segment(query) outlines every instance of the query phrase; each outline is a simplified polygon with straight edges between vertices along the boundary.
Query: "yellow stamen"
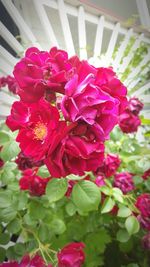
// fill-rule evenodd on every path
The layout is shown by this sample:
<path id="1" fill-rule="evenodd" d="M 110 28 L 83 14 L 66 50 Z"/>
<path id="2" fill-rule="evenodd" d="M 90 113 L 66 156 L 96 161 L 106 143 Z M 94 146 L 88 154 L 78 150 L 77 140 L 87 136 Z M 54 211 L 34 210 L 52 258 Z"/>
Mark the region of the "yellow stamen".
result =
<path id="1" fill-rule="evenodd" d="M 47 133 L 47 128 L 45 124 L 41 122 L 38 122 L 33 130 L 35 139 L 43 141 L 42 140 L 46 137 Z"/>

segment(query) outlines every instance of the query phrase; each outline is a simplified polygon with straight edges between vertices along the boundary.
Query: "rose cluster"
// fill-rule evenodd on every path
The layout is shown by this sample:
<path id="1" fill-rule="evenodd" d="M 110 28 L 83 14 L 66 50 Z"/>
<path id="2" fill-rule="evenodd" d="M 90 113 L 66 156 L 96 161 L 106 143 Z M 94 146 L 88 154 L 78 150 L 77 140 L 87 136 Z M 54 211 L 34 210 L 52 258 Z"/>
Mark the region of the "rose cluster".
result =
<path id="1" fill-rule="evenodd" d="M 141 123 L 139 116 L 140 111 L 143 109 L 143 104 L 138 98 L 134 97 L 129 99 L 127 106 L 124 112 L 120 115 L 119 120 L 119 125 L 121 129 L 124 133 L 131 133 L 136 132 Z"/>
<path id="2" fill-rule="evenodd" d="M 138 215 L 138 219 L 142 227 L 147 230 L 150 231 L 150 194 L 148 193 L 144 193 L 137 197 L 136 204 L 136 206 L 140 212 L 140 215 Z"/>
<path id="3" fill-rule="evenodd" d="M 83 266 L 83 264 L 85 260 L 85 255 L 83 250 L 85 246 L 82 242 L 78 242 L 78 243 L 73 242 L 73 243 L 68 244 L 57 253 L 58 267 L 79 267 Z M 37 254 L 32 257 L 28 256 L 30 255 L 25 255 L 19 263 L 17 261 L 13 261 L 5 263 L 0 264 L 0 267 L 53 267 L 52 264 L 49 263 L 48 265 L 45 263 L 43 259 L 40 255 Z"/>
<path id="4" fill-rule="evenodd" d="M 17 160 L 20 167 L 24 169 L 26 159 L 23 164 L 22 156 L 30 159 L 27 164 L 32 167 L 41 164 L 46 164 L 51 176 L 60 178 L 71 174 L 82 175 L 87 171 L 96 171 L 97 167 L 101 165 L 104 159 L 104 143 L 109 137 L 110 132 L 118 122 L 119 118 L 126 108 L 127 102 L 126 94 L 127 90 L 117 77 L 111 68 L 96 68 L 85 61 L 80 61 L 77 56 L 68 59 L 68 53 L 53 46 L 50 52 L 40 51 L 37 48 L 33 47 L 27 50 L 24 57 L 16 65 L 13 72 L 17 86 L 17 93 L 20 97 L 20 101 L 16 101 L 12 106 L 11 113 L 5 122 L 12 131 L 18 130 L 17 140 L 20 144 L 21 154 Z M 22 188 L 27 188 L 21 184 Z M 30 186 L 29 192 L 32 191 Z M 36 177 L 36 181 L 40 179 Z M 21 183 L 24 181 L 22 177 Z M 111 173 L 106 174 L 111 176 Z"/>

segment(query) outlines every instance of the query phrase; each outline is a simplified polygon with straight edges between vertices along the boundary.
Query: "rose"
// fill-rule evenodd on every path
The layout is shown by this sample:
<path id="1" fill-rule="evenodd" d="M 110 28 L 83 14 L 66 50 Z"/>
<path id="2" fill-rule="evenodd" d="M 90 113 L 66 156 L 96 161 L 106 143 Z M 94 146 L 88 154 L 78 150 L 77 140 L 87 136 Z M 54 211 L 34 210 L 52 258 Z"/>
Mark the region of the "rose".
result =
<path id="1" fill-rule="evenodd" d="M 18 155 L 16 160 L 15 161 L 17 164 L 19 169 L 23 171 L 24 170 L 29 169 L 35 167 L 39 167 L 43 165 L 44 164 L 43 161 L 34 161 L 33 159 L 26 156 L 25 156 L 23 152 L 20 152 Z"/>
<path id="2" fill-rule="evenodd" d="M 109 177 L 115 174 L 115 173 L 119 167 L 121 163 L 121 160 L 120 160 L 118 155 L 113 154 L 109 153 L 109 155 L 108 153 L 104 159 L 102 166 L 101 166 L 97 169 L 96 174 L 101 174 L 108 178 Z"/>
<path id="3" fill-rule="evenodd" d="M 144 236 L 143 235 L 142 241 L 142 245 L 144 249 L 149 250 L 150 250 L 150 232 L 148 233 Z"/>
<path id="4" fill-rule="evenodd" d="M 150 169 L 147 170 L 147 172 L 146 170 L 142 176 L 143 179 L 146 180 L 149 178 L 150 178 Z"/>
<path id="5" fill-rule="evenodd" d="M 125 111 L 125 112 L 120 115 L 119 120 L 119 125 L 121 129 L 124 133 L 131 133 L 136 132 L 141 123 L 141 122 L 138 116 L 134 115 L 133 113 L 128 110 Z"/>
<path id="6" fill-rule="evenodd" d="M 23 172 L 23 176 L 19 181 L 20 189 L 23 190 L 27 190 L 29 191 L 31 195 L 36 196 L 40 196 L 44 194 L 45 194 L 45 190 L 48 182 L 49 182 L 50 178 L 42 178 L 36 175 L 34 171 L 30 169 L 27 170 Z"/>
<path id="7" fill-rule="evenodd" d="M 150 194 L 148 193 L 143 193 L 145 194 L 140 194 L 142 195 L 138 196 L 135 204 L 137 208 L 138 208 L 140 212 L 142 217 L 146 217 L 150 218 Z"/>
<path id="8" fill-rule="evenodd" d="M 103 161 L 104 155 L 104 145 L 98 139 L 96 134 L 93 130 L 88 124 L 79 122 L 81 123 L 76 123 L 66 127 L 66 133 L 63 138 L 60 139 L 57 145 L 52 148 L 54 149 L 49 149 L 48 155 L 46 159 L 45 158 L 45 163 L 50 172 L 52 177 L 64 177 L 70 174 L 83 175 L 85 171 L 91 171 L 96 169 L 99 163 Z"/>
<path id="9" fill-rule="evenodd" d="M 118 99 L 111 96 L 107 93 L 102 90 L 98 85 L 95 85 L 95 78 L 92 73 L 88 74 L 83 80 L 83 74 L 80 69 L 79 73 L 73 76 L 73 78 L 66 84 L 65 89 L 65 95 L 62 100 L 61 108 L 65 119 L 73 122 L 77 121 L 81 121 L 85 122 L 93 127 L 97 129 L 97 133 L 99 133 L 99 138 L 103 141 L 109 137 L 110 132 L 117 123 L 118 119 L 119 105 L 120 103 Z"/>
<path id="10" fill-rule="evenodd" d="M 125 194 L 135 189 L 135 188 L 132 177 L 133 177 L 133 175 L 127 172 L 121 172 L 123 173 L 119 173 L 115 174 L 114 179 L 114 186 L 117 187 Z"/>
<path id="11" fill-rule="evenodd" d="M 58 260 L 58 267 L 81 267 L 83 264 L 85 259 L 85 255 L 83 251 L 83 250 L 85 246 L 84 244 L 80 242 L 81 243 L 71 243 L 67 245 L 59 252 L 58 252 L 57 256 Z"/>
<path id="12" fill-rule="evenodd" d="M 1 88 L 7 85 L 10 92 L 14 94 L 17 94 L 19 90 L 19 87 L 16 80 L 15 79 L 15 78 L 9 75 L 5 77 L 1 77 L 0 80 L 0 88 Z"/>
<path id="13" fill-rule="evenodd" d="M 13 261 L 5 263 L 0 264 L 0 267 L 52 267 L 52 265 L 50 264 L 46 265 L 43 259 L 37 254 L 35 255 L 31 258 L 29 255 L 25 255 L 22 259 L 20 263 L 16 262 L 18 261 Z"/>
<path id="14" fill-rule="evenodd" d="M 144 105 L 143 104 L 138 98 L 134 97 L 132 98 L 130 98 L 128 102 L 128 106 L 127 109 L 131 111 L 134 115 L 138 115 L 141 110 L 142 110 Z"/>
<path id="15" fill-rule="evenodd" d="M 23 153 L 28 157 L 32 157 L 34 161 L 43 160 L 46 156 L 46 154 L 50 146 L 54 145 L 56 138 L 59 134 L 59 128 L 63 128 L 64 122 L 59 122 L 59 114 L 57 108 L 52 106 L 48 102 L 42 99 L 36 103 L 26 104 L 21 101 L 14 102 L 11 111 L 11 115 L 8 116 L 6 122 L 7 126 L 12 130 L 20 129 L 16 140 L 20 143 L 20 147 Z"/>
<path id="16" fill-rule="evenodd" d="M 48 98 L 51 94 L 50 100 L 55 98 L 55 92 L 64 93 L 64 85 L 74 73 L 74 68 L 72 67 L 73 61 L 71 65 L 68 59 L 68 54 L 64 50 L 60 50 L 54 47 L 49 51 L 51 52 L 40 51 L 36 47 L 32 47 L 26 50 L 25 57 L 18 62 L 14 69 L 14 75 L 18 83 L 20 88 L 18 92 L 19 95 L 24 102 L 35 102 L 48 93 Z"/>

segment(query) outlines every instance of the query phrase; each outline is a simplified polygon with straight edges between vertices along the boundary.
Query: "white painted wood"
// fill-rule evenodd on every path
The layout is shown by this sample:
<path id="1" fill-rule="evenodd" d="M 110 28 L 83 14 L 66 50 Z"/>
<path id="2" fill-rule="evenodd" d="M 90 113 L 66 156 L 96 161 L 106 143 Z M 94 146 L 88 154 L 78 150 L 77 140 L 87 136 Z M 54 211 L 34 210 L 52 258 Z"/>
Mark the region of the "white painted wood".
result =
<path id="1" fill-rule="evenodd" d="M 149 72 L 150 68 L 150 66 L 146 66 L 148 67 L 144 68 L 144 70 L 142 70 L 139 76 L 140 77 L 138 77 L 131 82 L 128 86 L 128 88 L 129 90 L 133 88 L 141 81 L 141 77 L 145 75 Z"/>
<path id="2" fill-rule="evenodd" d="M 126 80 L 126 85 L 128 85 L 130 81 L 131 82 L 134 78 L 138 78 L 136 77 L 141 71 L 143 66 L 145 66 L 150 60 L 150 50 L 147 55 L 145 55 L 143 59 L 138 66 L 134 69 L 132 71 L 129 75 L 127 81 Z"/>
<path id="3" fill-rule="evenodd" d="M 2 23 L 1 21 L 0 23 L 0 34 L 7 43 L 11 46 L 14 51 L 18 53 L 22 53 L 24 50 L 23 46 L 17 41 L 17 40 L 9 31 Z"/>
<path id="4" fill-rule="evenodd" d="M 99 21 L 97 27 L 95 42 L 94 49 L 94 57 L 96 57 L 100 56 L 101 52 L 102 42 L 103 38 L 104 22 L 104 16 L 101 16 L 99 19 Z"/>
<path id="5" fill-rule="evenodd" d="M 1 58 L 0 61 L 0 69 L 4 74 L 9 75 L 7 74 L 11 75 L 13 71 L 13 67 L 7 62 L 5 62 L 7 61 Z"/>
<path id="6" fill-rule="evenodd" d="M 133 34 L 133 29 L 131 29 L 133 28 L 129 29 L 124 38 L 124 39 L 121 44 L 116 54 L 116 56 L 113 62 L 113 66 L 116 72 L 118 68 L 121 60 L 123 56 L 125 50 L 131 37 Z"/>
<path id="7" fill-rule="evenodd" d="M 4 106 L 0 105 L 0 115 L 3 117 L 5 117 L 9 115 L 10 113 L 10 107 L 3 105 Z"/>
<path id="8" fill-rule="evenodd" d="M 19 28 L 24 34 L 29 41 L 34 45 L 40 48 L 40 46 L 37 41 L 34 35 L 31 30 L 23 19 L 22 17 L 15 6 L 14 5 L 11 0 L 1 0 L 3 4 L 14 21 Z"/>
<path id="9" fill-rule="evenodd" d="M 111 59 L 116 43 L 119 31 L 120 25 L 120 23 L 117 23 L 114 27 L 110 40 L 106 54 L 106 65 L 109 66 L 111 61 Z"/>
<path id="10" fill-rule="evenodd" d="M 143 1 L 139 0 L 136 0 L 136 2 L 138 10 L 139 13 L 142 26 L 146 26 L 146 27 L 150 28 L 150 16 L 146 0 L 141 0 Z"/>
<path id="11" fill-rule="evenodd" d="M 86 42 L 86 35 L 85 20 L 85 14 L 83 6 L 80 6 L 78 10 L 78 26 L 79 42 L 79 47 L 80 59 L 87 59 L 87 55 Z"/>
<path id="12" fill-rule="evenodd" d="M 17 101 L 17 98 L 14 97 L 5 93 L 4 91 L 3 93 L 3 88 L 0 92 L 0 100 L 3 104 L 4 103 L 9 106 L 13 104 L 14 101 Z"/>
<path id="13" fill-rule="evenodd" d="M 33 0 L 36 11 L 39 17 L 41 23 L 43 27 L 43 29 L 45 32 L 48 40 L 51 44 L 53 47 L 53 45 L 58 47 L 58 43 L 56 38 L 52 27 L 45 10 L 43 5 L 42 5 L 41 1 Z"/>
<path id="14" fill-rule="evenodd" d="M 75 55 L 75 51 L 73 41 L 71 32 L 68 19 L 66 12 L 66 10 L 65 5 L 63 0 L 58 0 L 58 9 L 61 22 L 63 32 L 65 41 L 66 48 L 68 52 L 69 56 L 71 56 Z"/>
<path id="15" fill-rule="evenodd" d="M 146 94 L 148 95 L 140 95 L 139 98 L 143 103 L 145 103 L 149 104 L 150 102 L 150 94 Z"/>
<path id="16" fill-rule="evenodd" d="M 0 45 L 0 53 L 1 57 L 5 59 L 6 61 L 10 63 L 10 66 L 11 64 L 14 68 L 14 66 L 18 61 L 15 57 L 10 54 L 7 50 Z"/>
<path id="17" fill-rule="evenodd" d="M 131 49 L 128 55 L 128 56 L 123 59 L 123 62 L 120 67 L 119 70 L 120 73 L 123 73 L 128 66 L 134 56 L 134 53 L 138 47 L 139 47 L 141 42 L 143 39 L 144 34 L 141 34 L 136 40 Z"/>
<path id="18" fill-rule="evenodd" d="M 136 96 L 138 96 L 143 93 L 149 89 L 150 89 L 150 81 L 143 86 L 137 90 L 136 91 Z"/>

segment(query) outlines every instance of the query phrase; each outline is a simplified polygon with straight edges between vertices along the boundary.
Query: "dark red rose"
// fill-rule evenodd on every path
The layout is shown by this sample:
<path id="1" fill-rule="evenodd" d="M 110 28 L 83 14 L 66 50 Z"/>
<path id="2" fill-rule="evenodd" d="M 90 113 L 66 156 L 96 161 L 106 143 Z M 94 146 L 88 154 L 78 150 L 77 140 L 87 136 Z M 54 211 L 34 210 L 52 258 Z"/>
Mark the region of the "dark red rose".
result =
<path id="1" fill-rule="evenodd" d="M 140 212 L 142 217 L 146 217 L 150 218 L 150 194 L 148 193 L 144 193 L 137 197 L 136 204 L 135 204 L 137 208 L 138 208 Z"/>
<path id="2" fill-rule="evenodd" d="M 20 189 L 23 190 L 27 190 L 29 191 L 31 195 L 36 196 L 40 196 L 44 194 L 45 194 L 45 190 L 48 182 L 49 182 L 50 178 L 42 178 L 36 175 L 33 171 L 34 170 L 27 169 L 29 170 L 24 171 L 23 176 L 19 181 Z"/>
<path id="3" fill-rule="evenodd" d="M 57 255 L 58 261 L 58 267 L 79 267 L 83 266 L 84 261 L 85 259 L 85 255 L 83 251 L 83 250 L 85 246 L 84 244 L 80 242 L 81 243 L 71 243 L 67 245 L 62 249 L 61 250 Z"/>
<path id="4" fill-rule="evenodd" d="M 108 178 L 109 177 L 115 174 L 121 163 L 121 160 L 120 160 L 118 155 L 112 154 L 107 154 L 105 158 L 104 159 L 102 166 L 101 166 L 97 169 L 96 174 L 100 175 L 101 174 Z"/>
<path id="5" fill-rule="evenodd" d="M 143 235 L 142 242 L 142 247 L 147 250 L 150 250 L 150 232 L 148 233 L 144 236 Z"/>
<path id="6" fill-rule="evenodd" d="M 15 161 L 17 164 L 19 169 L 23 171 L 27 169 L 29 169 L 35 167 L 39 167 L 43 165 L 45 163 L 42 161 L 34 161 L 33 159 L 26 156 L 25 156 L 23 152 L 20 152 L 18 155 L 16 160 Z"/>
<path id="7" fill-rule="evenodd" d="M 149 178 L 150 178 L 150 169 L 147 170 L 147 172 L 146 170 L 142 176 L 143 179 L 146 180 Z"/>

